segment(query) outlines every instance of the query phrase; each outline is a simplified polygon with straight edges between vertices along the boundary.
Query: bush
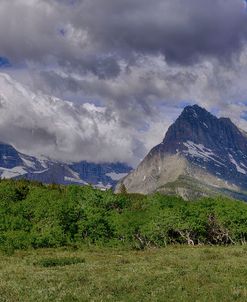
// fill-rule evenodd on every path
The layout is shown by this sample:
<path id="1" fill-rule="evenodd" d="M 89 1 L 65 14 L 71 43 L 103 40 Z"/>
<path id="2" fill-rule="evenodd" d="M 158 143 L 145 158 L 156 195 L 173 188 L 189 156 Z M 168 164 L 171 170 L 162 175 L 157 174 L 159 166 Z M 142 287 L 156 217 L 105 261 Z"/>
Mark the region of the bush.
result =
<path id="1" fill-rule="evenodd" d="M 85 263 L 85 259 L 83 258 L 78 258 L 74 257 L 72 258 L 46 258 L 38 261 L 34 264 L 44 267 L 48 267 L 65 266 L 72 265 L 81 263 Z"/>
<path id="2" fill-rule="evenodd" d="M 247 203 L 223 198 L 206 198 L 193 202 L 187 202 L 179 197 L 156 194 L 149 196 L 138 194 L 115 194 L 110 190 L 105 192 L 95 189 L 90 186 L 75 186 L 44 185 L 35 182 L 7 180 L 1 180 L 0 185 L 0 249 L 10 254 L 16 249 L 51 247 L 91 244 L 131 246 L 136 249 L 142 249 L 153 246 L 158 247 L 165 246 L 169 244 L 209 244 L 220 245 L 246 243 L 247 239 Z"/>

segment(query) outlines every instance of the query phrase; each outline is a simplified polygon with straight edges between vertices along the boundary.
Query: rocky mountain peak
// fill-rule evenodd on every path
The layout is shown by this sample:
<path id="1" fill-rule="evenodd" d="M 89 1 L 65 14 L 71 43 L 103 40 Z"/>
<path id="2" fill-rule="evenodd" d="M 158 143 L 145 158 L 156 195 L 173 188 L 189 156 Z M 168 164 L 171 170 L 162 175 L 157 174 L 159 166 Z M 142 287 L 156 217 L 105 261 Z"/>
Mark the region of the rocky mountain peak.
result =
<path id="1" fill-rule="evenodd" d="M 210 139 L 210 134 L 218 132 L 216 131 L 218 130 L 214 128 L 218 121 L 219 120 L 205 109 L 200 107 L 196 105 L 185 107 L 181 114 L 173 124 L 169 128 L 162 143 L 164 152 L 172 153 L 176 153 L 177 149 L 181 150 L 181 145 L 183 142 L 192 141 L 196 143 L 204 142 L 211 144 L 211 142 L 208 142 Z M 215 138 L 211 138 L 213 140 Z"/>
<path id="2" fill-rule="evenodd" d="M 194 179 L 193 182 L 205 182 L 206 187 L 215 190 L 216 187 L 227 187 L 230 183 L 232 188 L 237 187 L 247 191 L 247 135 L 241 130 L 228 118 L 218 118 L 210 113 L 205 109 L 197 105 L 185 107 L 181 114 L 177 119 L 169 128 L 162 143 L 153 148 L 147 156 L 134 172 L 124 180 L 124 184 L 133 192 L 147 192 L 166 187 L 173 182 L 176 189 L 178 180 L 186 178 Z"/>
<path id="3" fill-rule="evenodd" d="M 215 117 L 204 108 L 199 106 L 200 105 L 194 104 L 196 105 L 190 105 L 185 107 L 182 112 L 179 118 L 187 118 L 185 117 L 194 118 L 204 118 Z"/>
<path id="4" fill-rule="evenodd" d="M 169 128 L 163 142 L 163 151 L 172 153 L 177 152 L 177 149 L 181 150 L 181 144 L 191 141 L 197 144 L 201 144 L 207 147 L 217 149 L 230 148 L 247 152 L 247 143 L 242 132 L 237 127 L 229 118 L 218 118 L 211 114 L 206 109 L 202 108 L 197 105 L 187 106 L 175 122 Z"/>

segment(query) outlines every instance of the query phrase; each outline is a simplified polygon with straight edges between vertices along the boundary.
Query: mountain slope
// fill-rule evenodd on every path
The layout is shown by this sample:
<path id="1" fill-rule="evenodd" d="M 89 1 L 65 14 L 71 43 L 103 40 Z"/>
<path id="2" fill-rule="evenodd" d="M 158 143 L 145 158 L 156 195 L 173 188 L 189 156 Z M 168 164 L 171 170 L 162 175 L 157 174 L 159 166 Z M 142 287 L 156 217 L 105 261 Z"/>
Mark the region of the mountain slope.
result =
<path id="1" fill-rule="evenodd" d="M 125 176 L 131 169 L 127 164 L 117 163 L 99 164 L 84 162 L 86 161 L 68 164 L 61 162 L 55 162 L 43 157 L 39 158 L 32 156 L 26 155 L 17 151 L 15 148 L 8 144 L 0 143 L 0 178 L 14 178 L 18 179 L 22 178 L 39 181 L 46 183 L 71 184 L 78 184 L 82 185 L 91 184 L 98 188 L 103 189 L 114 187 L 119 179 Z"/>
<path id="2" fill-rule="evenodd" d="M 225 194 L 245 199 L 245 189 L 247 192 L 247 137 L 245 133 L 239 129 L 227 118 L 218 118 L 214 116 L 201 107 L 195 105 L 186 107 L 174 124 L 170 126 L 162 143 L 154 147 L 138 167 L 123 180 L 123 182 L 129 192 L 135 192 L 148 194 L 157 191 L 170 194 L 178 194 L 188 199 L 204 195 Z"/>

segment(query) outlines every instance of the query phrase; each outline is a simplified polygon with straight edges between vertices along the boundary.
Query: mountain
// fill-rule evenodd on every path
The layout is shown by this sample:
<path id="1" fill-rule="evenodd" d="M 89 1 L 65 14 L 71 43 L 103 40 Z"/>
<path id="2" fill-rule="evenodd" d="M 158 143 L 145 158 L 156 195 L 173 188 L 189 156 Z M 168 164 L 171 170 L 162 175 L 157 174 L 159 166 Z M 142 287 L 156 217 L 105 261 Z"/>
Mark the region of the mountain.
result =
<path id="1" fill-rule="evenodd" d="M 136 169 L 118 183 L 117 190 L 119 190 L 121 183 L 125 185 L 128 192 L 142 193 L 147 194 L 155 192 L 159 192 L 167 194 L 176 194 L 188 199 L 211 195 L 222 194 L 228 195 L 237 198 L 247 200 L 247 136 L 245 132 L 241 130 L 228 118 L 218 118 L 199 106 L 195 105 L 186 107 L 176 121 L 169 128 L 162 143 L 154 147 Z"/>
<path id="2" fill-rule="evenodd" d="M 0 143 L 0 177 L 9 179 L 10 178 L 18 179 L 22 178 L 39 181 L 46 183 L 71 184 L 78 184 L 83 185 L 90 184 L 101 189 L 107 189 L 115 186 L 117 182 L 129 172 L 130 172 L 131 168 L 125 164 L 121 163 L 98 164 L 86 162 L 86 161 L 75 163 L 65 163 L 52 161 L 44 157 L 40 158 L 27 155 L 19 152 L 12 146 L 8 144 Z"/>

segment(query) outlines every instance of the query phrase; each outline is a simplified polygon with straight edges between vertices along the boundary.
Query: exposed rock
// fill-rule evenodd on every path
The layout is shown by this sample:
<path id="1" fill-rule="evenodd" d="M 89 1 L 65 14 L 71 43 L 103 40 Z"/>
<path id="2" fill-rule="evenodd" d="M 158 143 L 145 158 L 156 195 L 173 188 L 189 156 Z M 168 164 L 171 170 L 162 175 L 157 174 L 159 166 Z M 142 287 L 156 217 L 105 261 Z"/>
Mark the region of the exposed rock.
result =
<path id="1" fill-rule="evenodd" d="M 214 116 L 201 107 L 195 105 L 186 107 L 176 121 L 169 128 L 162 143 L 153 148 L 137 168 L 126 177 L 122 181 L 126 187 L 128 192 L 142 193 L 147 194 L 159 191 L 168 194 L 177 194 L 182 196 L 187 199 L 206 195 L 225 194 L 243 199 L 247 199 L 245 195 L 245 189 L 247 192 L 247 135 L 235 126 L 229 118 L 218 118 Z"/>

